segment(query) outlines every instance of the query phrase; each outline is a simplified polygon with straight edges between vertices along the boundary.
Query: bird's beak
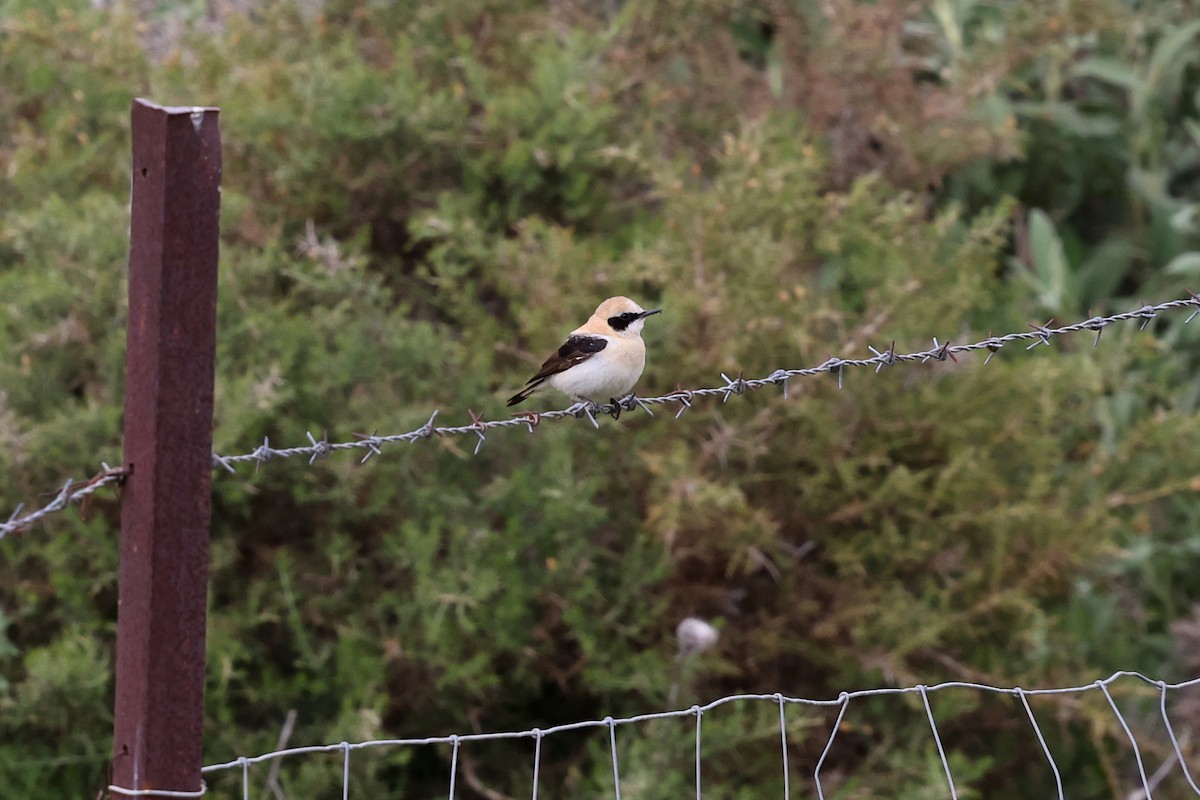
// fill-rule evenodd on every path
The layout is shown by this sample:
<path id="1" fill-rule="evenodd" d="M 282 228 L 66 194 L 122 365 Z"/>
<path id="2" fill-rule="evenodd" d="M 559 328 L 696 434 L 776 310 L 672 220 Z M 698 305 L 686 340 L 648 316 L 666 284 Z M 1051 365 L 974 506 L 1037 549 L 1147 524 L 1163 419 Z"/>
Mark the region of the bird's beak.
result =
<path id="1" fill-rule="evenodd" d="M 662 312 L 662 309 L 653 309 L 651 310 L 643 311 L 641 314 L 641 318 L 645 318 Z"/>

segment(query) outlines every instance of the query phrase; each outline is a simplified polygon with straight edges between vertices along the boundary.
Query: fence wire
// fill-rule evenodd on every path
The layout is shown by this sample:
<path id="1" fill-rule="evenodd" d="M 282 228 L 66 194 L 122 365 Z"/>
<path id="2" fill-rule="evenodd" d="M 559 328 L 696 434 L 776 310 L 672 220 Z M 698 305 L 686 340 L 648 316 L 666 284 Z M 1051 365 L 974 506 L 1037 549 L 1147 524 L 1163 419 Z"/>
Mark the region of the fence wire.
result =
<path id="1" fill-rule="evenodd" d="M 277 458 L 308 457 L 310 464 L 337 451 L 367 450 L 361 461 L 380 454 L 383 445 L 404 442 L 413 442 L 437 436 L 473 435 L 477 437 L 475 453 L 479 452 L 490 430 L 525 426 L 531 434 L 541 421 L 568 418 L 587 418 L 594 427 L 600 427 L 595 416 L 602 414 L 616 415 L 639 408 L 654 417 L 653 405 L 677 405 L 676 419 L 698 398 L 720 396 L 725 403 L 733 396 L 770 385 L 781 387 L 786 399 L 789 380 L 836 373 L 840 389 L 846 368 L 874 368 L 875 373 L 900 363 L 956 360 L 958 354 L 987 350 L 985 364 L 1006 345 L 1018 342 L 1031 342 L 1025 349 L 1030 350 L 1040 345 L 1049 346 L 1054 337 L 1086 330 L 1096 332 L 1095 346 L 1105 328 L 1120 321 L 1141 320 L 1143 329 L 1162 312 L 1188 308 L 1192 310 L 1185 324 L 1200 314 L 1200 296 L 1189 293 L 1189 298 L 1169 301 L 1109 316 L 1099 316 L 1061 327 L 1051 327 L 1053 320 L 1043 325 L 1031 324 L 1031 330 L 994 336 L 968 344 L 941 343 L 935 336 L 932 348 L 910 353 L 896 353 L 894 341 L 884 352 L 870 345 L 871 357 L 858 359 L 830 358 L 815 367 L 777 370 L 761 378 L 746 379 L 740 374 L 735 379 L 721 373 L 724 385 L 693 389 L 681 389 L 657 397 L 639 397 L 632 395 L 620 401 L 601 404 L 579 402 L 562 409 L 544 412 L 521 412 L 504 419 L 484 420 L 471 412 L 471 424 L 458 426 L 435 426 L 437 411 L 420 427 L 404 433 L 385 435 L 359 435 L 352 441 L 329 442 L 327 438 L 317 440 L 310 431 L 307 435 L 311 444 L 279 449 L 272 447 L 268 439 L 252 451 L 238 455 L 213 455 L 213 464 L 236 474 L 235 465 L 250 462 L 261 464 Z"/>
<path id="2" fill-rule="evenodd" d="M 959 354 L 988 351 L 985 364 L 1006 345 L 1027 342 L 1026 350 L 1049 345 L 1054 337 L 1084 331 L 1096 332 L 1095 347 L 1104 329 L 1116 323 L 1141 319 L 1140 331 L 1163 312 L 1191 309 L 1185 325 L 1200 314 L 1200 297 L 1188 291 L 1190 296 L 1107 316 L 1098 316 L 1056 328 L 1052 322 L 1030 325 L 1031 330 L 1010 333 L 964 344 L 934 340 L 931 348 L 909 353 L 896 353 L 894 340 L 886 351 L 867 346 L 873 355 L 867 358 L 831 358 L 811 368 L 779 369 L 755 380 L 721 374 L 723 385 L 691 389 L 680 389 L 660 396 L 643 398 L 632 395 L 622 400 L 603 404 L 576 403 L 565 408 L 543 412 L 519 412 L 508 418 L 485 420 L 469 410 L 471 424 L 455 426 L 436 426 L 436 409 L 425 424 L 406 433 L 361 435 L 350 441 L 330 442 L 325 435 L 319 440 L 310 432 L 306 433 L 310 444 L 281 448 L 272 447 L 268 438 L 252 451 L 235 455 L 212 454 L 213 466 L 236 474 L 236 465 L 253 462 L 257 466 L 278 458 L 308 457 L 309 464 L 340 451 L 366 451 L 361 462 L 381 453 L 385 445 L 449 436 L 476 435 L 475 454 L 479 452 L 491 430 L 524 426 L 531 434 L 542 421 L 585 417 L 596 428 L 600 427 L 595 416 L 639 409 L 654 417 L 653 406 L 679 406 L 673 417 L 678 418 L 699 398 L 720 397 L 724 403 L 732 397 L 767 386 L 781 386 L 785 399 L 791 379 L 836 374 L 840 389 L 846 368 L 874 368 L 874 372 L 902 363 L 956 360 Z M 104 471 L 83 484 L 66 483 L 53 500 L 45 506 L 22 516 L 22 505 L 4 522 L 0 522 L 0 539 L 66 507 L 73 500 L 80 499 L 104 486 L 122 480 L 126 472 L 105 467 Z"/>
<path id="3" fill-rule="evenodd" d="M 1104 679 L 1078 686 L 1042 689 L 1006 688 L 971 682 L 946 682 L 930 686 L 920 685 L 904 688 L 882 688 L 844 692 L 834 699 L 818 700 L 774 694 L 744 694 L 729 696 L 687 709 L 650 713 L 617 719 L 613 717 L 510 732 L 458 734 L 420 738 L 386 739 L 288 748 L 202 767 L 204 776 L 235 769 L 241 771 L 242 800 L 250 800 L 249 767 L 294 756 L 327 753 L 342 753 L 342 798 L 349 798 L 351 752 L 377 748 L 451 745 L 452 752 L 449 788 L 449 800 L 454 800 L 459 750 L 464 743 L 531 738 L 534 742 L 532 799 L 537 800 L 544 739 L 550 736 L 592 728 L 604 729 L 609 745 L 613 777 L 613 798 L 621 799 L 621 778 L 617 747 L 617 728 L 657 720 L 695 717 L 695 787 L 698 800 L 701 796 L 703 776 L 701 722 L 705 714 L 730 703 L 767 702 L 778 706 L 785 800 L 790 800 L 792 788 L 788 758 L 786 707 L 793 706 L 839 709 L 811 778 L 819 799 L 824 800 L 825 792 L 821 771 L 846 718 L 851 701 L 869 697 L 918 694 L 945 777 L 949 796 L 957 799 L 957 790 L 930 700 L 932 694 L 956 688 L 1010 696 L 1018 699 L 1054 779 L 1058 799 L 1066 798 L 1060 769 L 1029 703 L 1031 697 L 1080 694 L 1097 691 L 1102 693 L 1128 739 L 1137 766 L 1142 798 L 1150 798 L 1155 788 L 1172 771 L 1173 761 L 1194 793 L 1200 797 L 1200 792 L 1168 714 L 1168 693 L 1190 688 L 1200 688 L 1200 677 L 1178 683 L 1166 683 L 1133 671 L 1119 671 Z M 1108 688 L 1122 677 L 1135 679 L 1158 690 L 1160 715 L 1173 749 L 1173 757 L 1149 778 L 1136 737 Z"/>
<path id="4" fill-rule="evenodd" d="M 105 486 L 118 485 L 123 482 L 128 474 L 128 470 L 121 468 L 112 468 L 102 463 L 102 470 L 90 479 L 80 482 L 68 479 L 50 502 L 43 506 L 22 516 L 24 504 L 19 504 L 6 522 L 0 522 L 0 540 L 8 534 L 19 531 L 48 516 L 64 509 L 73 501 L 86 501 L 86 498 Z"/>

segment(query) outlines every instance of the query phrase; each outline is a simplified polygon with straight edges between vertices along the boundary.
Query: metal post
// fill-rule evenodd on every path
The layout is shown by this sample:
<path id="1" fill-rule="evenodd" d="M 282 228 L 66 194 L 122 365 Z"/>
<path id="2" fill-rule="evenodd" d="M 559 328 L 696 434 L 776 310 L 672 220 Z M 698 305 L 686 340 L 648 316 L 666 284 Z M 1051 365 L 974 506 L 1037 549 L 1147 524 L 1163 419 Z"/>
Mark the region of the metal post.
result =
<path id="1" fill-rule="evenodd" d="M 211 458 L 221 160 L 218 108 L 164 108 L 137 98 L 132 107 L 132 207 L 124 426 L 126 467 L 131 471 L 122 493 L 114 738 L 111 796 L 152 795 L 156 792 L 199 792 L 201 784 L 207 581 L 209 552 Z"/>

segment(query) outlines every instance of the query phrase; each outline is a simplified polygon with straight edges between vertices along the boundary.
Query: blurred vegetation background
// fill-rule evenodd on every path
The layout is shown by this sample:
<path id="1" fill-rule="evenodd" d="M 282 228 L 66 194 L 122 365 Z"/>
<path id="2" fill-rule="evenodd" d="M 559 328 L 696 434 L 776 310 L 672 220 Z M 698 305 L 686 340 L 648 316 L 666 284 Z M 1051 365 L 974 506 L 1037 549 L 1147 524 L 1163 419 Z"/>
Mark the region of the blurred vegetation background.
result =
<path id="1" fill-rule="evenodd" d="M 648 394 L 865 353 L 867 344 L 911 348 L 1179 297 L 1200 279 L 1200 9 L 1194 0 L 760 0 L 506 0 L 0 3 L 0 511 L 120 460 L 131 99 L 220 106 L 225 152 L 215 448 L 224 453 L 305 440 L 304 432 L 408 431 L 440 408 L 444 421 L 505 414 L 503 400 L 601 298 L 620 293 L 667 310 L 646 327 L 650 360 L 639 390 Z M 829 378 L 695 408 L 678 420 L 640 416 L 493 435 L 479 455 L 449 438 L 391 450 L 363 466 L 348 456 L 214 477 L 206 761 L 273 750 L 288 709 L 299 710 L 292 744 L 514 729 L 659 710 L 750 690 L 832 699 L 844 690 L 961 680 L 1030 687 L 1084 684 L 1126 668 L 1171 681 L 1200 676 L 1200 328 L 1175 315 L 1046 348 L 847 376 L 844 391 Z M 117 590 L 117 500 L 110 492 L 0 543 L 0 779 L 10 797 L 94 796 L 107 771 Z M 823 771 L 827 797 L 944 797 L 947 793 L 920 700 L 891 698 L 852 703 Z M 1022 798 L 1052 793 L 1053 777 L 1017 701 L 957 690 L 932 697 L 960 797 Z M 1128 740 L 1100 693 L 1032 701 L 1072 798 L 1122 797 L 1140 785 Z M 709 797 L 782 796 L 777 708 L 727 705 L 704 717 L 704 789 Z M 694 723 L 681 719 L 619 732 L 623 797 L 678 797 L 693 786 Z M 352 797 L 436 797 L 447 791 L 449 747 L 356 753 Z M 603 730 L 545 740 L 542 796 L 612 796 L 612 774 Z M 504 741 L 463 747 L 458 792 L 487 800 L 531 795 L 532 742 Z M 1153 690 L 1120 683 L 1113 689 L 1151 769 L 1170 755 Z M 835 714 L 788 709 L 793 791 L 806 791 Z M 289 759 L 278 778 L 287 798 L 332 797 L 340 785 L 340 757 Z M 1171 714 L 1196 774 L 1200 690 L 1172 694 Z M 682 657 L 673 631 L 685 616 L 703 617 L 722 632 L 713 650 Z M 210 797 L 240 796 L 240 775 L 211 775 Z M 1192 796 L 1176 766 L 1155 796 Z M 253 796 L 266 796 L 267 768 L 254 769 Z"/>

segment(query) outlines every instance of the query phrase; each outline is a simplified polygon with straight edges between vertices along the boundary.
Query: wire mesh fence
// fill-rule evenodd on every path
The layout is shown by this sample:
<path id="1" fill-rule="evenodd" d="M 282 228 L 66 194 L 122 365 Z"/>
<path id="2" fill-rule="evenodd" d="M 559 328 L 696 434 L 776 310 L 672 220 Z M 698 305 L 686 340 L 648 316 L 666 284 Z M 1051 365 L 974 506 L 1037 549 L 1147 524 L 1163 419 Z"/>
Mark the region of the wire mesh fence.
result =
<path id="1" fill-rule="evenodd" d="M 305 756 L 339 754 L 343 800 L 352 798 L 351 767 L 354 754 L 379 749 L 450 746 L 451 754 L 446 784 L 450 800 L 459 790 L 460 752 L 465 745 L 500 740 L 527 740 L 530 744 L 529 765 L 532 775 L 532 800 L 539 798 L 544 743 L 550 738 L 578 731 L 595 730 L 605 737 L 612 773 L 611 798 L 622 798 L 622 763 L 619 750 L 619 729 L 631 733 L 640 725 L 671 719 L 694 718 L 694 787 L 697 800 L 702 798 L 705 786 L 703 721 L 705 717 L 728 705 L 768 704 L 779 709 L 779 759 L 784 799 L 814 794 L 823 800 L 830 788 L 821 774 L 838 743 L 838 735 L 853 714 L 854 702 L 873 697 L 917 696 L 928 725 L 930 740 L 944 773 L 946 797 L 957 798 L 959 793 L 931 698 L 941 692 L 964 690 L 1016 699 L 1013 713 L 1026 720 L 1028 733 L 1035 737 L 1045 760 L 1048 785 L 1052 779 L 1055 795 L 1061 800 L 1071 795 L 1071 787 L 1064 785 L 1060 766 L 1029 700 L 1038 698 L 1096 693 L 1102 695 L 1127 740 L 1137 773 L 1137 785 L 1128 796 L 1152 797 L 1155 789 L 1171 774 L 1177 774 L 1198 797 L 1200 789 L 1171 719 L 1170 696 L 1191 688 L 1200 688 L 1200 678 L 1170 684 L 1133 671 L 1120 671 L 1089 684 L 1057 688 L 1029 689 L 957 681 L 900 688 L 881 688 L 843 692 L 836 698 L 820 700 L 775 694 L 738 694 L 682 709 L 650 713 L 621 718 L 612 717 L 516 731 L 373 740 L 287 748 L 204 766 L 203 773 L 209 781 L 224 773 L 234 773 L 243 800 L 252 798 L 252 767 Z M 1171 748 L 1169 757 L 1158 770 L 1148 770 L 1142 749 L 1131 725 L 1109 688 L 1122 678 L 1156 690 L 1158 713 Z M 788 711 L 794 714 L 805 709 L 837 711 L 814 767 L 801 775 L 789 755 Z"/>

